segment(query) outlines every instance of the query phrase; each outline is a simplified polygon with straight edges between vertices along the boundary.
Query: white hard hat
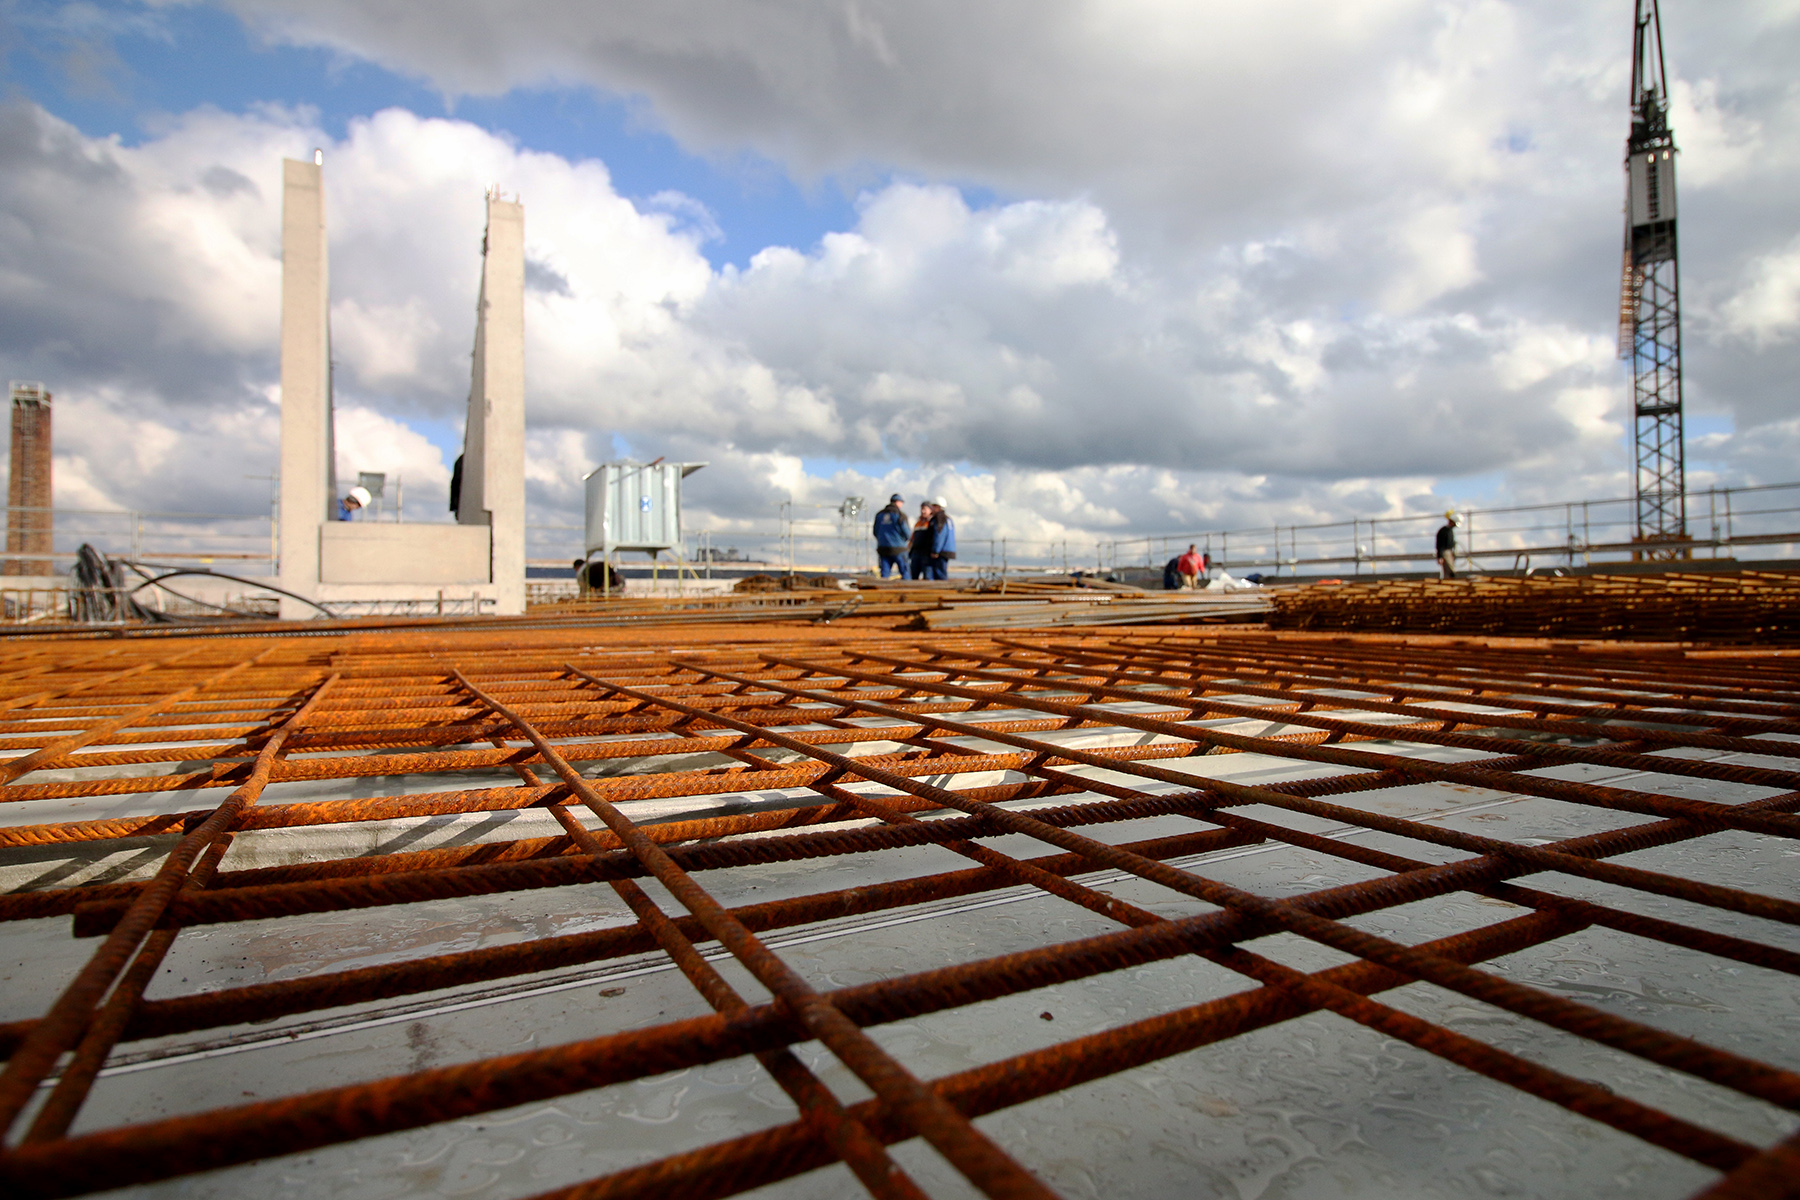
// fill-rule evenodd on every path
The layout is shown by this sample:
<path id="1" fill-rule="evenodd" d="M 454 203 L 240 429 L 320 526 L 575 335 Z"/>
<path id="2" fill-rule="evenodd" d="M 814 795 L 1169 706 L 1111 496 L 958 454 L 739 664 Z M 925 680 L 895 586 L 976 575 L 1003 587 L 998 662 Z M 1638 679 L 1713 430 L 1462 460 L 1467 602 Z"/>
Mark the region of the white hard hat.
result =
<path id="1" fill-rule="evenodd" d="M 935 506 L 947 509 L 948 505 L 947 498 L 941 495 L 933 498 L 930 502 Z"/>
<path id="2" fill-rule="evenodd" d="M 347 500 L 354 501 L 358 507 L 367 507 L 372 501 L 371 493 L 365 488 L 361 486 L 351 488 L 347 496 Z"/>

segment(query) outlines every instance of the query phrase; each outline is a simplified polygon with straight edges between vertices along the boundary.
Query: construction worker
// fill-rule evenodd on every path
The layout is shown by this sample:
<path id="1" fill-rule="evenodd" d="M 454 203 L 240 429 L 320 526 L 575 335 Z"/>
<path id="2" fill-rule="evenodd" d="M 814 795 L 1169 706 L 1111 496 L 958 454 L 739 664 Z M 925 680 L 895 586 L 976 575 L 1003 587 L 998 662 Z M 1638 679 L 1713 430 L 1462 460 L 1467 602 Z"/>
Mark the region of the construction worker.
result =
<path id="1" fill-rule="evenodd" d="M 907 551 L 911 535 L 911 524 L 902 507 L 903 499 L 900 494 L 894 494 L 887 505 L 876 514 L 873 524 L 873 533 L 877 546 L 881 578 L 888 579 L 891 566 L 898 579 L 905 580 L 911 577 Z"/>
<path id="2" fill-rule="evenodd" d="M 1181 587 L 1186 590 L 1197 589 L 1199 577 L 1204 574 L 1205 566 L 1204 558 L 1198 551 L 1196 545 L 1190 544 L 1186 552 L 1176 560 L 1176 569 L 1180 577 Z"/>
<path id="3" fill-rule="evenodd" d="M 947 580 L 949 563 L 956 557 L 956 544 L 954 524 L 947 511 L 947 499 L 941 496 L 931 500 L 932 514 L 929 523 L 930 546 L 929 555 L 930 577 L 934 580 Z"/>
<path id="4" fill-rule="evenodd" d="M 361 485 L 352 488 L 339 504 L 339 521 L 351 521 L 355 515 L 366 508 L 372 501 L 371 493 Z"/>
<path id="5" fill-rule="evenodd" d="M 624 577 L 617 572 L 611 564 L 602 559 L 577 559 L 572 562 L 580 596 L 585 599 L 592 595 L 617 595 L 623 593 L 625 586 Z"/>
<path id="6" fill-rule="evenodd" d="M 930 565 L 932 540 L 931 521 L 933 507 L 930 501 L 923 501 L 913 527 L 908 549 L 908 555 L 910 563 L 911 579 L 920 580 L 931 578 Z"/>
<path id="7" fill-rule="evenodd" d="M 1456 514 L 1452 509 L 1445 513 L 1446 522 L 1436 533 L 1435 551 L 1441 579 L 1456 579 L 1454 564 L 1456 545 L 1455 533 L 1458 522 Z"/>

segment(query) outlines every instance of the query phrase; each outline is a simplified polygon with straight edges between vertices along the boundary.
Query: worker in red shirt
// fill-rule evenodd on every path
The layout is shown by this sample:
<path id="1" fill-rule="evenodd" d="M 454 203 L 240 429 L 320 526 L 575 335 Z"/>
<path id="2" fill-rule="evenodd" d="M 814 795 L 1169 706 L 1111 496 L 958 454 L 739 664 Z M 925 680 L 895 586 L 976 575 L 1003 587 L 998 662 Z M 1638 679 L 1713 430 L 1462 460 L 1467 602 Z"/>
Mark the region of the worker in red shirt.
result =
<path id="1" fill-rule="evenodd" d="M 1195 545 L 1190 544 L 1186 553 L 1177 560 L 1176 569 L 1181 578 L 1183 588 L 1191 590 L 1199 586 L 1198 580 L 1205 572 L 1205 563 L 1204 556 L 1198 552 Z"/>

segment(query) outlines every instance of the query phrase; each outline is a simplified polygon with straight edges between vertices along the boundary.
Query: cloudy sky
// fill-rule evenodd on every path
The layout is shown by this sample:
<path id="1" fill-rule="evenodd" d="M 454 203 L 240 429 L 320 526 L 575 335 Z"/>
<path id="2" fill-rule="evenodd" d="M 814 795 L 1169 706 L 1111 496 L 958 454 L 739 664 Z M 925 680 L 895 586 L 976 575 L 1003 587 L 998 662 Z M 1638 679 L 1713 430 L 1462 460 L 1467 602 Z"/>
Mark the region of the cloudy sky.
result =
<path id="1" fill-rule="evenodd" d="M 341 468 L 403 474 L 409 514 L 437 519 L 461 434 L 485 187 L 519 194 L 527 210 L 529 489 L 534 522 L 574 523 L 583 472 L 618 455 L 710 461 L 688 484 L 689 526 L 770 525 L 779 502 L 947 493 L 966 537 L 1097 538 L 1629 493 L 1627 375 L 1614 353 L 1631 0 L 614 0 L 251 0 L 78 3 L 0 0 L 0 357 L 9 378 L 43 379 L 56 393 L 58 504 L 249 513 L 266 510 L 278 417 L 279 160 L 325 150 Z M 1664 15 L 1681 173 L 1690 484 L 1800 480 L 1800 0 L 1668 0 Z"/>

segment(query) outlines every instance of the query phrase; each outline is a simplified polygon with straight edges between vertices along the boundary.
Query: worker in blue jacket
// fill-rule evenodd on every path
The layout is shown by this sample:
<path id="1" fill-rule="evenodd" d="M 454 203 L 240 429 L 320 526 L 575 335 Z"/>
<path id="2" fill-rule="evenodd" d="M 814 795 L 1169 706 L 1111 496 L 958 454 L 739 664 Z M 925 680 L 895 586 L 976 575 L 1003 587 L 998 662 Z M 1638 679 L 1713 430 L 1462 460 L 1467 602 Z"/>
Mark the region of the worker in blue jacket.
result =
<path id="1" fill-rule="evenodd" d="M 907 549 L 911 534 L 912 523 L 902 507 L 903 499 L 900 494 L 894 494 L 886 507 L 878 511 L 874 519 L 873 527 L 882 578 L 888 578 L 891 566 L 898 578 L 904 580 L 910 578 Z"/>
<path id="2" fill-rule="evenodd" d="M 934 580 L 947 580 L 949 563 L 956 557 L 956 541 L 954 524 L 947 510 L 947 499 L 940 496 L 930 501 L 933 511 L 928 525 L 931 538 L 929 563 L 930 577 Z"/>

